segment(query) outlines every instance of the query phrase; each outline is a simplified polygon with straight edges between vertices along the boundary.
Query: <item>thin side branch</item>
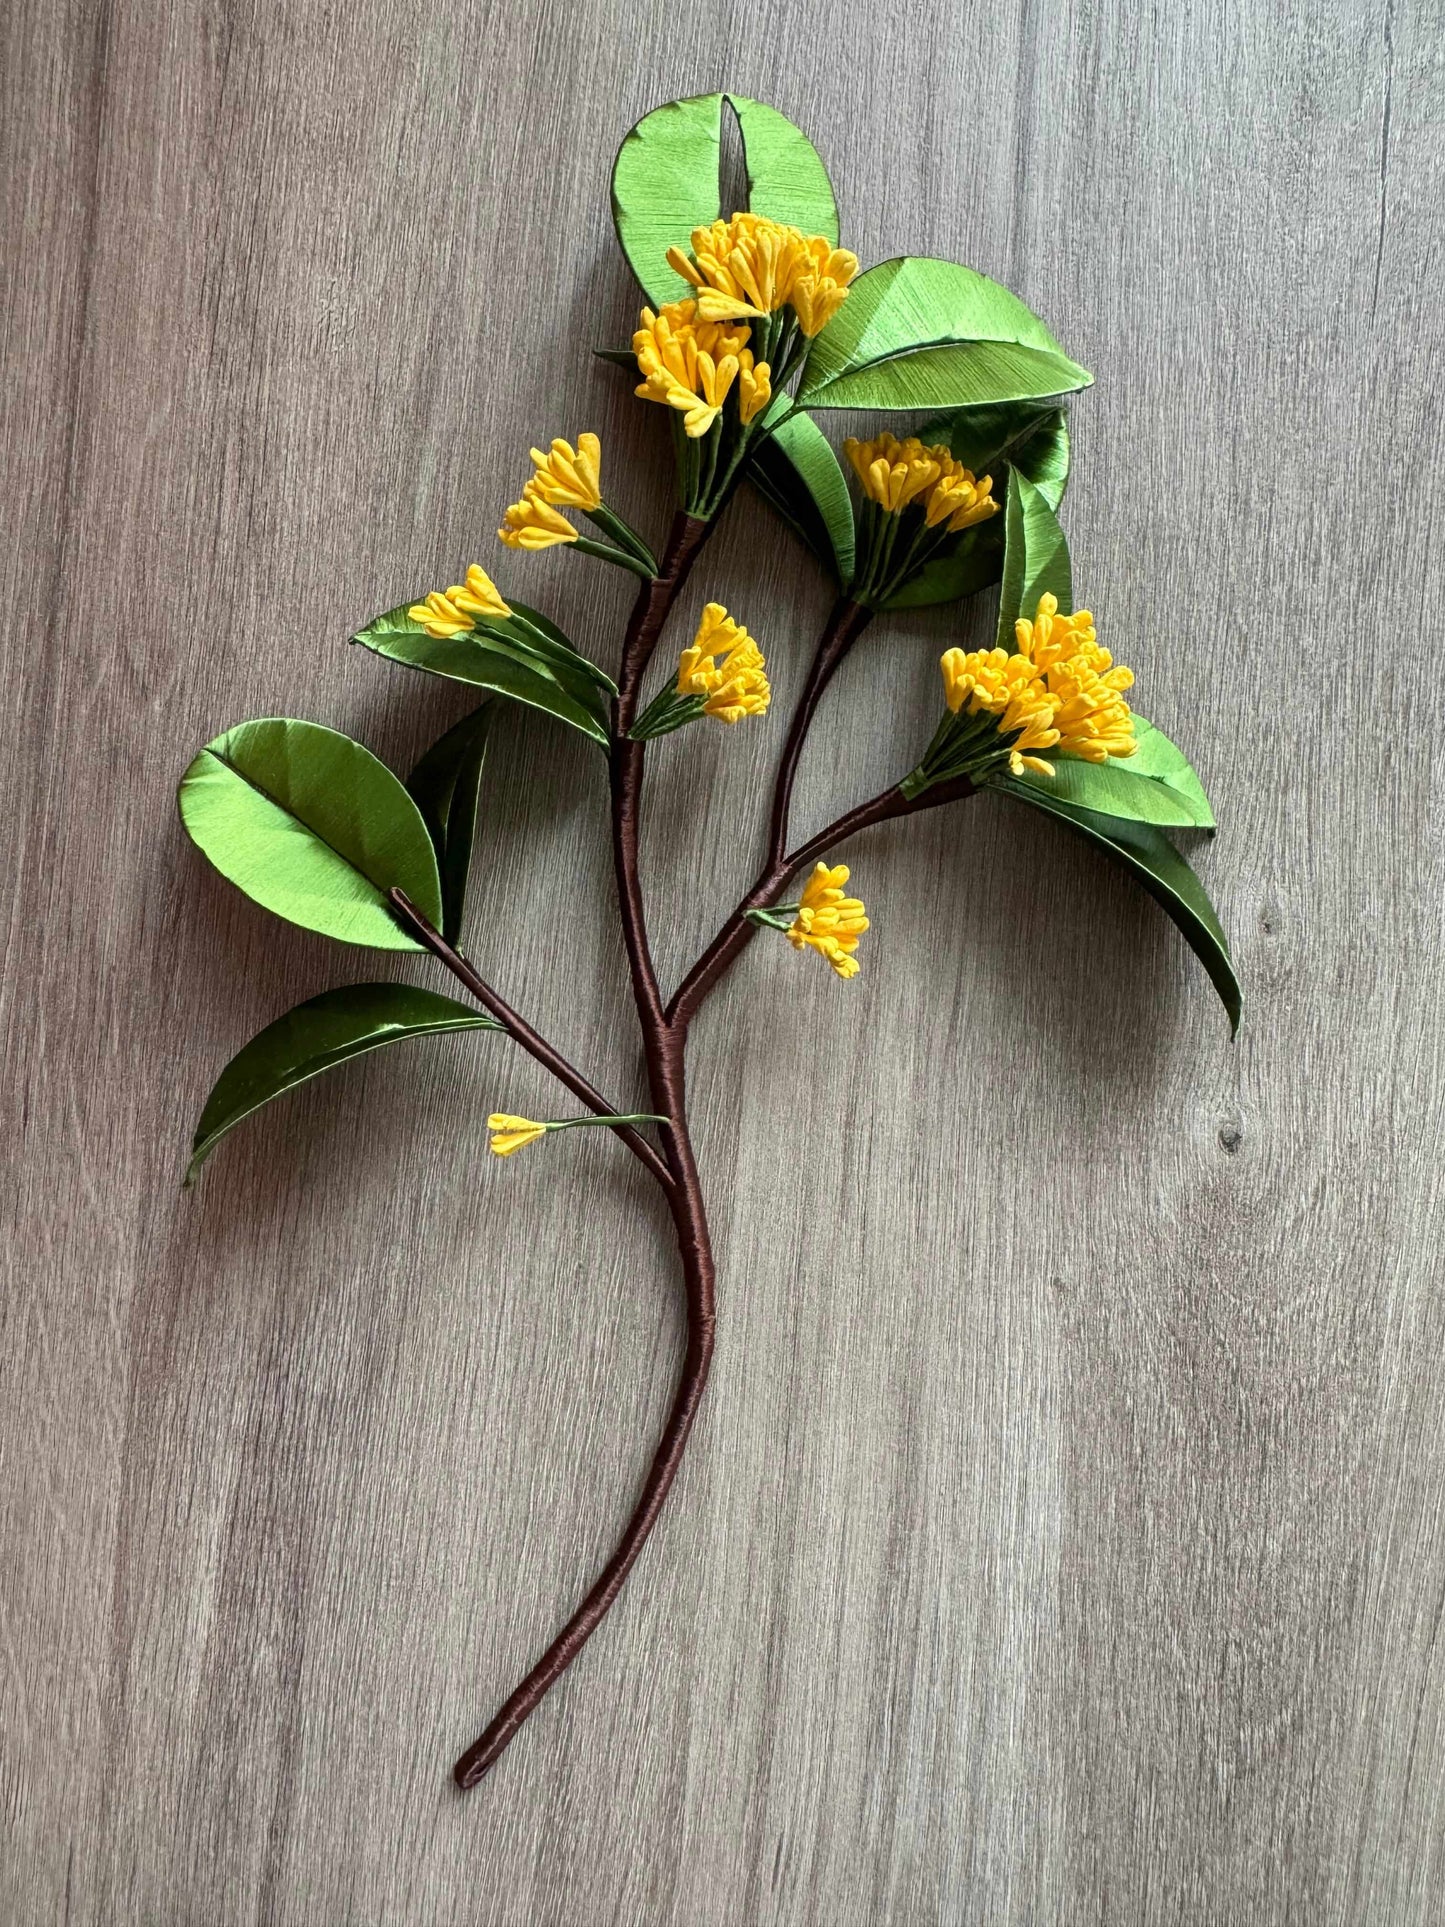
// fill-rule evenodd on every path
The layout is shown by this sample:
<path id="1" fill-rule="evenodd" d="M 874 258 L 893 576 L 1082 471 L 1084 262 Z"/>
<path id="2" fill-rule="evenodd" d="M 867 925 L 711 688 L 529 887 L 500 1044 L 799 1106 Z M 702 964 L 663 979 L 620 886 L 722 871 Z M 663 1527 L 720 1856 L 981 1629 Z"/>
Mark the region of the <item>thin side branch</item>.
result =
<path id="1" fill-rule="evenodd" d="M 806 737 L 822 697 L 838 667 L 875 612 L 844 597 L 835 607 L 823 632 L 793 714 L 778 767 L 770 816 L 768 839 L 768 865 L 776 865 L 787 850 L 793 787 Z"/>
<path id="2" fill-rule="evenodd" d="M 748 911 L 773 904 L 792 873 L 786 860 L 794 785 L 806 739 L 824 693 L 853 644 L 871 620 L 874 612 L 845 596 L 836 603 L 825 626 L 795 706 L 777 768 L 770 811 L 766 860 L 757 881 L 681 984 L 665 1012 L 667 1022 L 686 1028 L 699 1003 L 748 939 L 754 926 L 746 921 Z"/>
<path id="3" fill-rule="evenodd" d="M 964 776 L 933 787 L 910 801 L 896 785 L 844 814 L 793 851 L 767 865 L 686 976 L 666 1009 L 668 1025 L 684 1034 L 703 1001 L 756 934 L 758 926 L 748 920 L 748 911 L 775 904 L 793 877 L 810 862 L 818 861 L 857 832 L 892 818 L 915 814 L 974 794 L 974 785 Z"/>
<path id="4" fill-rule="evenodd" d="M 610 1102 L 482 979 L 470 962 L 452 947 L 400 888 L 390 891 L 391 902 L 423 942 L 513 1038 L 598 1117 L 616 1116 L 618 1107 Z M 615 1124 L 610 1127 L 669 1193 L 675 1188 L 672 1173 L 655 1147 L 631 1125 Z"/>

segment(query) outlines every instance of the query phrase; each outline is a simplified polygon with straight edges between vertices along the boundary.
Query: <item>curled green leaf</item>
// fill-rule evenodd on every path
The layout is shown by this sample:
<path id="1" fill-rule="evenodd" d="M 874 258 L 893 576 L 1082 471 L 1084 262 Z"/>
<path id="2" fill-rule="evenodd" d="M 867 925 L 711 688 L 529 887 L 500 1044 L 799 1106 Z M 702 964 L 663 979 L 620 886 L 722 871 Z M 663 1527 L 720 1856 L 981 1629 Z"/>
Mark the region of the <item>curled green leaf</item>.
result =
<path id="1" fill-rule="evenodd" d="M 717 219 L 720 211 L 719 178 L 722 94 L 709 94 L 672 101 L 650 112 L 631 129 L 620 146 L 612 174 L 612 211 L 619 243 L 639 284 L 654 307 L 687 297 L 689 286 L 666 262 L 669 247 L 688 251 L 692 229 Z"/>
<path id="2" fill-rule="evenodd" d="M 956 458 L 977 475 L 991 473 L 997 483 L 1005 472 L 1018 471 L 1039 490 L 1051 508 L 1057 512 L 1065 489 L 1070 468 L 1070 448 L 1066 408 L 1056 402 L 1027 399 L 960 409 L 924 421 L 915 432 L 924 443 L 942 442 Z"/>
<path id="3" fill-rule="evenodd" d="M 454 945 L 460 938 L 474 841 L 480 785 L 492 708 L 486 701 L 445 733 L 421 758 L 410 773 L 406 787 L 418 805 L 433 842 L 441 878 L 443 913 L 441 928 L 445 939 Z"/>
<path id="4" fill-rule="evenodd" d="M 1196 803 L 1170 786 L 1134 769 L 1135 758 L 1095 764 L 1055 753 L 1048 754 L 1054 770 L 1052 777 L 1027 769 L 1016 780 L 1052 799 L 1077 805 L 1106 816 L 1173 827 L 1197 827 Z"/>
<path id="5" fill-rule="evenodd" d="M 756 447 L 747 472 L 757 490 L 831 570 L 840 587 L 846 589 L 852 578 L 855 559 L 855 519 L 848 486 L 836 454 L 822 432 L 806 413 L 796 411 L 785 414 L 777 427 Z"/>
<path id="6" fill-rule="evenodd" d="M 727 99 L 737 119 L 742 139 L 748 182 L 748 210 L 780 223 L 796 226 L 806 235 L 821 235 L 836 247 L 839 239 L 838 208 L 825 166 L 809 138 L 785 116 L 765 103 L 731 94 Z"/>
<path id="7" fill-rule="evenodd" d="M 609 696 L 614 687 L 607 675 L 568 644 L 563 636 L 534 611 L 517 608 L 512 619 L 481 618 L 475 630 L 447 638 L 433 637 L 409 616 L 407 604 L 382 614 L 351 639 L 392 661 L 482 689 L 547 713 L 581 731 L 604 750 L 609 746 Z"/>
<path id="8" fill-rule="evenodd" d="M 1032 619 L 1040 597 L 1048 592 L 1056 597 L 1060 614 L 1073 613 L 1071 566 L 1067 542 L 1055 513 L 1043 492 L 1017 470 L 1011 472 L 1004 514 L 1004 556 L 996 645 L 1011 652 L 1015 646 L 1015 624 L 1020 615 Z"/>
<path id="9" fill-rule="evenodd" d="M 1214 813 L 1200 779 L 1188 759 L 1163 731 L 1134 711 L 1134 727 L 1137 744 L 1136 754 L 1125 765 L 1131 774 L 1147 778 L 1170 789 L 1190 812 L 1188 820 L 1192 826 L 1212 831 L 1216 828 Z"/>

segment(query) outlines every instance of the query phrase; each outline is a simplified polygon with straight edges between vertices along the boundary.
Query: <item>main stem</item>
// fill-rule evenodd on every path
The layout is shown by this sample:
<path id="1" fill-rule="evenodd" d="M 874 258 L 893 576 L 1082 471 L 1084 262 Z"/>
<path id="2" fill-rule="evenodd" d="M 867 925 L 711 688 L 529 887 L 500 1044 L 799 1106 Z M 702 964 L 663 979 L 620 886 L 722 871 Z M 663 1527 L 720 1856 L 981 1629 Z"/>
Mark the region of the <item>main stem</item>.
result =
<path id="1" fill-rule="evenodd" d="M 852 810 L 790 853 L 786 849 L 794 779 L 808 730 L 828 682 L 873 613 L 845 599 L 837 605 L 819 645 L 785 743 L 774 792 L 767 862 L 756 882 L 665 1008 L 652 961 L 638 863 L 639 813 L 646 747 L 626 734 L 636 716 L 640 686 L 668 613 L 710 531 L 710 523 L 677 513 L 657 576 L 640 590 L 625 636 L 610 755 L 613 849 L 620 917 L 653 1107 L 666 1121 L 662 1186 L 672 1216 L 686 1293 L 688 1343 L 673 1404 L 637 1504 L 615 1550 L 574 1615 L 453 1770 L 459 1787 L 471 1788 L 486 1774 L 553 1684 L 562 1676 L 607 1614 L 656 1522 L 676 1475 L 706 1385 L 716 1334 L 715 1273 L 705 1208 L 686 1113 L 685 1052 L 689 1024 L 701 1002 L 755 933 L 746 912 L 772 904 L 797 870 L 865 827 L 945 803 L 973 792 L 967 778 L 941 784 L 910 800 L 896 786 Z"/>
<path id="2" fill-rule="evenodd" d="M 641 588 L 627 628 L 614 712 L 611 769 L 613 847 L 621 923 L 640 1026 L 653 1109 L 669 1120 L 663 1135 L 669 1182 L 663 1188 L 672 1215 L 686 1293 L 688 1343 L 671 1411 L 633 1513 L 614 1552 L 572 1618 L 453 1769 L 463 1789 L 476 1785 L 576 1656 L 608 1612 L 654 1526 L 674 1480 L 705 1387 L 714 1346 L 715 1276 L 704 1203 L 686 1118 L 684 1061 L 685 1029 L 673 1026 L 665 1014 L 650 951 L 638 866 L 638 820 L 645 747 L 628 739 L 642 680 L 669 611 L 709 532 L 709 524 L 680 512 L 675 517 L 657 577 Z"/>

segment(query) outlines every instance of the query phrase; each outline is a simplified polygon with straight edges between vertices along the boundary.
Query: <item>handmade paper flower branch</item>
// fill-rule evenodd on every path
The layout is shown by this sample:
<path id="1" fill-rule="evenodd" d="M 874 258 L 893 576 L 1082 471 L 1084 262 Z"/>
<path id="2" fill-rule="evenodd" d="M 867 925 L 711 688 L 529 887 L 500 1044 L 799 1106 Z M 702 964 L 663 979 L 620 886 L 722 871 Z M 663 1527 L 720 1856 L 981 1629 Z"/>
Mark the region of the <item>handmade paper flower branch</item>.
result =
<path id="1" fill-rule="evenodd" d="M 1074 608 L 1069 551 L 1056 515 L 1070 467 L 1064 398 L 1091 381 L 1018 298 L 978 273 L 945 261 L 901 257 L 864 272 L 842 247 L 827 172 L 803 133 L 762 102 L 712 95 L 671 103 L 646 116 L 624 140 L 612 174 L 616 233 L 647 298 L 630 352 L 607 353 L 640 376 L 638 396 L 669 411 L 680 499 L 660 560 L 603 498 L 601 445 L 592 433 L 531 451 L 534 472 L 499 532 L 512 551 L 567 545 L 641 577 L 615 678 L 474 563 L 458 584 L 407 601 L 363 627 L 353 639 L 386 659 L 480 690 L 483 699 L 429 750 L 403 784 L 360 744 L 321 725 L 287 718 L 242 722 L 204 747 L 182 778 L 179 809 L 190 836 L 223 874 L 276 915 L 344 942 L 433 954 L 471 995 L 474 1006 L 404 983 L 370 983 L 327 992 L 281 1016 L 233 1058 L 210 1095 L 195 1136 L 190 1176 L 240 1120 L 319 1073 L 398 1040 L 466 1028 L 500 1030 L 544 1065 L 585 1112 L 552 1120 L 490 1115 L 491 1149 L 503 1158 L 575 1125 L 607 1125 L 657 1181 L 674 1223 L 687 1300 L 688 1344 L 675 1400 L 631 1521 L 581 1606 L 455 1768 L 463 1787 L 483 1776 L 608 1611 L 666 1499 L 704 1390 L 715 1337 L 714 1265 L 685 1098 L 684 1059 L 693 1016 L 760 927 L 825 960 L 842 981 L 856 976 L 868 915 L 832 852 L 867 827 L 990 791 L 1048 814 L 1123 865 L 1163 907 L 1198 955 L 1236 1024 L 1240 998 L 1224 934 L 1191 868 L 1163 831 L 1214 826 L 1202 787 L 1181 750 L 1128 706 L 1132 677 L 1098 641 L 1092 615 Z M 652 1109 L 624 1113 L 505 1002 L 459 947 L 487 736 L 512 703 L 536 708 L 594 743 L 607 764 L 618 902 Z M 693 640 L 644 704 L 653 652 L 719 515 L 745 480 L 778 510 L 836 578 L 839 596 L 805 675 L 784 674 L 791 702 L 756 881 L 669 998 L 653 968 L 638 860 L 646 744 L 707 718 L 732 726 L 767 713 L 772 693 L 763 654 L 745 627 L 714 601 L 703 607 Z M 821 694 L 878 615 L 958 600 L 998 585 L 996 646 L 942 655 L 942 718 L 912 771 L 801 844 L 789 835 L 793 779 Z M 843 443 L 858 495 L 814 416 L 841 408 L 904 415 L 911 433 Z M 725 108 L 735 116 L 745 149 L 749 208 L 722 218 L 718 157 Z"/>

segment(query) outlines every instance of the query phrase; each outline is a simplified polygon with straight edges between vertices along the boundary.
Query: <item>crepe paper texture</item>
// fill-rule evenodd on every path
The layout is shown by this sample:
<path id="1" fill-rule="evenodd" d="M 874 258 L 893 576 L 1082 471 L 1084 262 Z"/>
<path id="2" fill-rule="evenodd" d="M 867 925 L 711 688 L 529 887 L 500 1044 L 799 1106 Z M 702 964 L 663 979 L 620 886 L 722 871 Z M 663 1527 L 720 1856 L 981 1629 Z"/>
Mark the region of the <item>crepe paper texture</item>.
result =
<path id="1" fill-rule="evenodd" d="M 678 503 L 660 553 L 607 501 L 607 451 L 597 430 L 541 421 L 532 450 L 489 450 L 504 581 L 474 557 L 456 558 L 450 583 L 416 567 L 409 597 L 358 627 L 351 640 L 391 663 L 464 686 L 470 702 L 402 781 L 360 744 L 316 722 L 274 717 L 236 724 L 199 750 L 179 785 L 183 826 L 212 864 L 263 910 L 342 943 L 429 955 L 468 993 L 466 1004 L 409 983 L 362 983 L 326 991 L 278 1017 L 231 1059 L 205 1103 L 192 1145 L 189 1182 L 225 1136 L 298 1085 L 403 1039 L 485 1030 L 532 1056 L 583 1110 L 551 1120 L 487 1111 L 489 1152 L 553 1157 L 559 1184 L 587 1151 L 544 1146 L 577 1126 L 606 1128 L 656 1182 L 674 1227 L 689 1331 L 671 1409 L 626 1529 L 589 1591 L 453 1770 L 464 1789 L 489 1770 L 612 1607 L 667 1498 L 709 1376 L 717 1313 L 707 1202 L 692 1142 L 685 1070 L 692 1019 L 758 933 L 814 960 L 795 995 L 859 998 L 874 967 L 866 902 L 838 851 L 873 826 L 990 795 L 1044 813 L 1141 886 L 1183 935 L 1237 1028 L 1242 999 L 1227 940 L 1202 885 L 1169 833 L 1213 835 L 1216 819 L 1186 752 L 1131 707 L 1134 669 L 1114 658 L 1117 646 L 1147 670 L 1156 638 L 1127 611 L 1095 619 L 1059 517 L 1070 473 L 1069 403 L 1092 379 L 1017 296 L 968 266 L 908 256 L 866 268 L 847 246 L 826 168 L 807 136 L 769 104 L 721 92 L 667 103 L 643 118 L 624 138 L 611 176 L 615 234 L 642 293 L 628 347 L 595 351 L 626 371 L 660 441 L 673 447 Z M 504 999 L 463 950 L 471 868 L 488 835 L 484 785 L 490 762 L 510 773 L 518 705 L 580 734 L 599 752 L 597 806 L 610 810 L 619 938 L 631 981 L 647 1109 L 619 1107 Z M 780 740 L 755 881 L 670 993 L 652 963 L 640 854 L 647 755 L 687 756 L 689 728 L 775 729 Z M 793 837 L 793 781 L 821 697 L 876 621 L 937 658 L 939 721 L 912 768 L 811 837 Z M 763 607 L 731 611 L 707 596 L 701 563 L 712 533 L 745 483 L 776 511 L 833 582 L 837 598 L 808 663 L 791 657 Z M 614 664 L 606 668 L 516 594 L 535 553 L 550 548 L 640 578 Z M 995 595 L 977 616 L 919 642 L 909 611 L 957 605 Z M 729 116 L 743 144 L 747 205 L 724 202 L 720 167 Z M 838 409 L 865 416 L 841 444 L 817 419 Z M 489 1040 L 481 1085 L 493 1093 L 504 1071 Z M 675 610 L 688 640 L 660 646 Z"/>

